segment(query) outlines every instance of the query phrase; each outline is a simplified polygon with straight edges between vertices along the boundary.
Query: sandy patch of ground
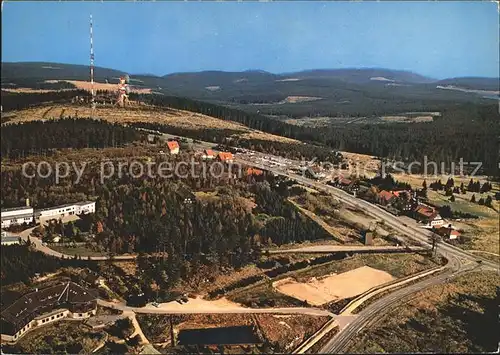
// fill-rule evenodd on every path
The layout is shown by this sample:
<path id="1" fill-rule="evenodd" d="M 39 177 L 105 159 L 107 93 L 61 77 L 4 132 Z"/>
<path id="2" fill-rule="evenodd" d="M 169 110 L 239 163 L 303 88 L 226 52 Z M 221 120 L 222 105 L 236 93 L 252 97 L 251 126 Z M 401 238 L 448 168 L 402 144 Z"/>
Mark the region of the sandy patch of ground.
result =
<path id="1" fill-rule="evenodd" d="M 308 283 L 300 283 L 290 278 L 287 278 L 273 283 L 273 286 L 280 292 L 300 300 L 304 300 L 313 305 L 317 306 L 334 301 L 356 296 L 366 291 L 371 288 L 393 280 L 393 276 L 386 272 L 372 268 L 367 266 L 363 266 L 353 270 L 339 274 L 333 274 L 319 279 L 313 278 Z"/>
<path id="2" fill-rule="evenodd" d="M 93 86 L 95 91 L 96 90 L 117 91 L 118 87 L 118 83 L 100 83 L 94 82 Z M 74 81 L 68 80 L 66 81 L 76 86 L 77 88 L 85 90 L 90 91 L 92 86 L 90 82 L 84 81 Z M 142 93 L 151 93 L 151 89 L 147 88 L 138 88 L 130 85 L 131 92 Z"/>
<path id="3" fill-rule="evenodd" d="M 375 81 L 381 81 L 394 82 L 394 80 L 383 77 L 371 77 L 370 80 Z"/>
<path id="4" fill-rule="evenodd" d="M 427 115 L 425 116 L 418 116 L 414 117 L 402 116 L 384 116 L 383 115 L 382 120 L 390 122 L 432 122 L 433 120 L 433 116 Z"/>
<path id="5" fill-rule="evenodd" d="M 43 89 L 23 88 L 9 89 L 11 88 L 2 88 L 2 91 L 12 92 L 19 93 L 43 93 L 59 91 L 66 91 L 77 90 L 75 89 L 59 89 L 55 90 Z"/>
<path id="6" fill-rule="evenodd" d="M 285 98 L 284 103 L 296 103 L 314 101 L 323 99 L 321 97 L 317 97 L 301 96 L 287 96 L 289 97 Z"/>
<path id="7" fill-rule="evenodd" d="M 295 78 L 285 78 L 287 79 L 274 80 L 277 82 L 288 82 L 299 81 L 303 79 Z"/>

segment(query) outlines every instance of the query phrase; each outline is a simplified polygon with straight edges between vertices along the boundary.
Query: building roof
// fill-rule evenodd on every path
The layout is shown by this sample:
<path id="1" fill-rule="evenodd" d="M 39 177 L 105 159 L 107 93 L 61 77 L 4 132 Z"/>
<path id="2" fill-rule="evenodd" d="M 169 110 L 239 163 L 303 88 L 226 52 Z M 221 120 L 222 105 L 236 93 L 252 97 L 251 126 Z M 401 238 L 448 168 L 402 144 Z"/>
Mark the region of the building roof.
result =
<path id="1" fill-rule="evenodd" d="M 26 322 L 44 313 L 49 312 L 56 308 L 60 308 L 65 305 L 70 304 L 76 305 L 89 303 L 95 301 L 96 297 L 88 290 L 77 284 L 72 282 L 66 282 L 28 293 L 20 297 L 12 299 L 10 303 L 2 303 L 1 318 L 14 326 L 15 333 L 19 325 L 23 326 Z"/>
<path id="2" fill-rule="evenodd" d="M 51 207 L 40 209 L 35 210 L 35 213 L 37 213 L 45 211 L 56 210 L 69 207 L 78 206 L 82 206 L 95 203 L 95 201 L 84 201 L 82 202 L 78 202 L 65 204 Z"/>
<path id="3" fill-rule="evenodd" d="M 206 149 L 205 151 L 204 149 L 205 155 L 210 156 L 215 156 L 214 152 L 212 152 L 214 151 L 210 149 Z"/>
<path id="4" fill-rule="evenodd" d="M 259 169 L 253 168 L 248 168 L 247 171 L 247 175 L 262 175 L 263 173 L 263 171 Z"/>
<path id="5" fill-rule="evenodd" d="M 380 198 L 386 201 L 386 202 L 391 200 L 391 199 L 395 197 L 391 192 L 384 190 L 383 190 L 378 194 L 379 198 Z"/>
<path id="6" fill-rule="evenodd" d="M 437 216 L 437 211 L 433 208 L 428 206 L 422 205 L 418 205 L 415 211 L 416 213 L 428 218 L 433 218 Z"/>
<path id="7" fill-rule="evenodd" d="M 170 150 L 175 150 L 173 149 L 179 148 L 179 145 L 177 141 L 169 141 L 168 140 L 167 145 Z"/>
<path id="8" fill-rule="evenodd" d="M 33 217 L 33 213 L 25 213 L 21 214 L 17 214 L 8 216 L 4 216 L 0 217 L 0 218 L 2 221 L 7 220 L 16 219 L 20 218 Z"/>
<path id="9" fill-rule="evenodd" d="M 19 237 L 17 236 L 7 236 L 3 237 L 2 235 L 1 240 L 2 245 L 4 243 L 15 242 L 19 242 Z"/>
<path id="10" fill-rule="evenodd" d="M 83 202 L 79 202 L 75 203 L 75 205 L 80 206 L 82 206 L 90 204 L 95 204 L 95 201 L 81 201 Z"/>
<path id="11" fill-rule="evenodd" d="M 406 195 L 411 196 L 411 193 L 410 192 L 405 190 L 400 190 L 402 191 L 391 191 L 391 192 L 394 196 L 398 197 L 402 194 L 408 194 Z"/>
<path id="12" fill-rule="evenodd" d="M 443 226 L 439 228 L 436 228 L 435 231 L 439 234 L 443 236 L 448 236 L 450 235 L 459 236 L 462 234 L 457 230 L 449 227 L 445 227 Z"/>
<path id="13" fill-rule="evenodd" d="M 232 160 L 233 158 L 233 154 L 229 152 L 219 152 L 218 155 L 219 159 L 223 161 L 228 160 Z"/>
<path id="14" fill-rule="evenodd" d="M 7 212 L 18 211 L 29 209 L 33 209 L 33 207 L 29 206 L 20 206 L 22 207 L 17 207 L 7 208 L 1 209 L 1 213 Z"/>
<path id="15" fill-rule="evenodd" d="M 349 179 L 345 178 L 341 176 L 340 178 L 339 176 L 338 182 L 343 185 L 349 185 L 353 182 Z"/>

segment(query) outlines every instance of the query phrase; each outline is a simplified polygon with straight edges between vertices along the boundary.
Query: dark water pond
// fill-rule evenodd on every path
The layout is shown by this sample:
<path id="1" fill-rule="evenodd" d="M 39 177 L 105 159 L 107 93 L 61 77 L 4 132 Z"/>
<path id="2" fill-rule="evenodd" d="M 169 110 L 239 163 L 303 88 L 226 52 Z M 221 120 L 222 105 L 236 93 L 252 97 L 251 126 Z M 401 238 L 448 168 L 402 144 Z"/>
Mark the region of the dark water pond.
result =
<path id="1" fill-rule="evenodd" d="M 179 345 L 204 345 L 227 344 L 253 344 L 262 342 L 255 333 L 252 326 L 235 326 L 233 327 L 212 328 L 202 329 L 188 329 L 179 331 L 178 340 Z"/>

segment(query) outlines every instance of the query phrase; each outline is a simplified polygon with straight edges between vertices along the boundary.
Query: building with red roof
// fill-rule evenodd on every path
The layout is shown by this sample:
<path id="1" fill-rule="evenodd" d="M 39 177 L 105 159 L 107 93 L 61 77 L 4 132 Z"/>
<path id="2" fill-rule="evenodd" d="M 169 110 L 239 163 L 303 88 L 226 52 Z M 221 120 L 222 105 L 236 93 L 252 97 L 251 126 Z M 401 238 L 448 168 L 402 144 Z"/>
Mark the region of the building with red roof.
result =
<path id="1" fill-rule="evenodd" d="M 383 190 L 379 192 L 377 196 L 378 200 L 379 203 L 385 205 L 389 204 L 394 201 L 394 200 L 396 197 L 394 194 L 388 191 L 384 190 Z"/>
<path id="2" fill-rule="evenodd" d="M 234 156 L 233 158 L 233 154 L 229 152 L 220 152 L 219 151 L 218 156 L 219 161 L 224 162 L 229 162 L 229 163 L 233 162 Z"/>
<path id="3" fill-rule="evenodd" d="M 442 226 L 444 223 L 444 221 L 436 210 L 432 207 L 421 204 L 419 204 L 415 210 L 414 213 L 416 219 L 426 224 L 426 227 L 433 227 Z"/>
<path id="4" fill-rule="evenodd" d="M 440 226 L 442 227 L 433 228 L 433 231 L 439 235 L 445 238 L 447 238 L 451 240 L 456 239 L 462 234 L 457 230 L 453 228 L 452 228 L 450 224 L 448 227 Z"/>
<path id="5" fill-rule="evenodd" d="M 168 149 L 169 147 L 170 154 L 178 154 L 179 152 L 179 143 L 176 141 L 168 141 L 167 143 Z"/>
<path id="6" fill-rule="evenodd" d="M 250 175 L 259 176 L 263 174 L 263 171 L 259 169 L 255 168 L 251 168 L 250 166 L 247 170 L 247 175 Z"/>
<path id="7" fill-rule="evenodd" d="M 205 150 L 204 151 L 202 157 L 204 159 L 210 159 L 210 160 L 215 158 L 215 154 L 212 149 L 207 149 Z"/>

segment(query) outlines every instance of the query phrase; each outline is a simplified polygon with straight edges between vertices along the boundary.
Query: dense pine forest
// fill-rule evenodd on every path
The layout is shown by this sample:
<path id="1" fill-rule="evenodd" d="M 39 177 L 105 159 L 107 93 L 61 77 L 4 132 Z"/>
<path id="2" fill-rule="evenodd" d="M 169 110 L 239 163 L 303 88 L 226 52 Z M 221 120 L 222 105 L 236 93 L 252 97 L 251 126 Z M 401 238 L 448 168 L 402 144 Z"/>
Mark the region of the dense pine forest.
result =
<path id="1" fill-rule="evenodd" d="M 428 160 L 443 162 L 448 166 L 453 162 L 458 163 L 461 157 L 466 161 L 483 162 L 483 172 L 490 175 L 499 175 L 497 161 L 499 152 L 500 116 L 497 105 L 484 105 L 465 103 L 455 105 L 443 110 L 440 117 L 436 118 L 434 122 L 409 123 L 363 124 L 354 124 L 332 125 L 320 128 L 297 126 L 276 119 L 203 102 L 183 98 L 154 95 L 137 97 L 155 105 L 193 111 L 219 118 L 238 122 L 255 129 L 303 141 L 325 145 L 333 149 L 372 155 L 401 160 L 423 162 L 426 155 Z"/>
<path id="2" fill-rule="evenodd" d="M 135 140 L 139 139 L 140 135 L 135 129 L 117 124 L 110 123 L 106 121 L 87 118 L 65 118 L 57 121 L 52 120 L 46 121 L 32 121 L 20 124 L 8 124 L 2 127 L 1 132 L 1 152 L 2 156 L 13 158 L 30 154 L 38 154 L 49 149 L 66 148 L 95 148 L 118 147 Z"/>
<path id="3" fill-rule="evenodd" d="M 181 278 L 191 277 L 196 274 L 199 265 L 215 265 L 239 268 L 260 258 L 262 246 L 327 238 L 324 230 L 286 201 L 290 181 L 269 174 L 256 177 L 244 174 L 240 179 L 229 173 L 220 178 L 211 177 L 182 179 L 148 178 L 142 179 L 129 176 L 114 177 L 104 182 L 100 181 L 96 170 L 88 169 L 77 184 L 70 177 L 57 186 L 50 179 L 22 177 L 19 170 L 2 171 L 2 206 L 15 205 L 28 196 L 36 208 L 46 206 L 53 202 L 63 203 L 97 197 L 96 213 L 87 217 L 91 231 L 95 236 L 94 242 L 102 249 L 111 254 L 132 253 L 160 253 L 153 267 L 148 267 L 148 278 L 156 282 L 166 292 Z M 178 161 L 190 158 L 187 154 L 166 158 Z"/>
<path id="4" fill-rule="evenodd" d="M 14 245 L 10 246 L 3 246 L 0 250 L 0 279 L 2 287 L 13 283 L 22 282 L 28 284 L 36 274 L 42 275 L 43 274 L 54 272 L 63 267 L 96 267 L 96 263 L 91 263 L 87 260 L 67 259 L 59 259 L 55 257 L 47 255 L 39 251 L 34 250 L 28 245 Z"/>
<path id="5" fill-rule="evenodd" d="M 331 125 L 319 128 L 293 125 L 278 119 L 209 103 L 178 97 L 159 95 L 141 95 L 131 94 L 131 99 L 137 99 L 154 105 L 198 112 L 222 119 L 241 123 L 251 128 L 327 147 L 334 150 L 342 150 L 407 161 L 423 161 L 425 156 L 430 160 L 444 163 L 448 166 L 453 162 L 457 162 L 462 158 L 466 161 L 483 162 L 483 173 L 491 175 L 500 175 L 497 163 L 498 155 L 498 137 L 500 133 L 500 115 L 496 104 L 462 103 L 448 106 L 441 110 L 441 115 L 432 122 L 409 123 L 353 124 Z M 42 94 L 14 94 L 2 92 L 2 104 L 5 110 L 26 107 L 32 104 L 48 101 L 68 100 L 76 95 L 77 91 L 62 91 Z"/>
<path id="6" fill-rule="evenodd" d="M 81 90 L 53 91 L 36 93 L 20 93 L 1 90 L 1 99 L 3 112 L 6 112 L 14 110 L 20 110 L 45 103 L 54 102 L 67 102 L 76 97 L 89 97 L 89 93 L 87 91 Z"/>

